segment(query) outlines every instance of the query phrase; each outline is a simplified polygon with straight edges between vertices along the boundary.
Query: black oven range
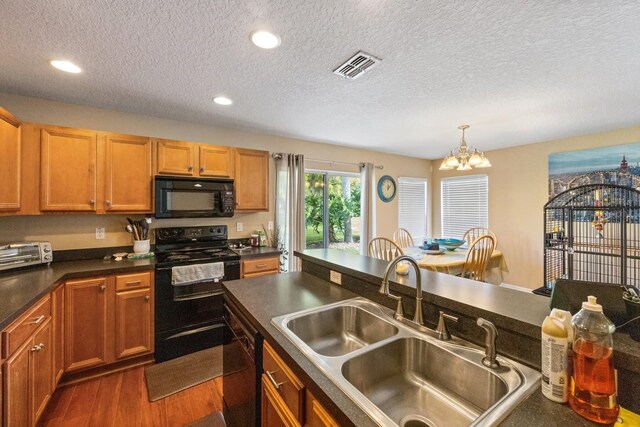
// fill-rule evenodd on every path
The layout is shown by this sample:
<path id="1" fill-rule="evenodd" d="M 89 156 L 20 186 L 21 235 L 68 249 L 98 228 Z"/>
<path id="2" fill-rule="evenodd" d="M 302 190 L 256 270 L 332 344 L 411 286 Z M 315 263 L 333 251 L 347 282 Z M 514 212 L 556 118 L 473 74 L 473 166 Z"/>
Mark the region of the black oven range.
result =
<path id="1" fill-rule="evenodd" d="M 228 248 L 227 226 L 223 225 L 159 228 L 155 230 L 156 235 L 155 314 L 155 360 L 160 362 L 222 344 L 224 336 L 224 315 L 222 281 L 227 280 L 235 280 L 240 278 L 240 256 Z"/>

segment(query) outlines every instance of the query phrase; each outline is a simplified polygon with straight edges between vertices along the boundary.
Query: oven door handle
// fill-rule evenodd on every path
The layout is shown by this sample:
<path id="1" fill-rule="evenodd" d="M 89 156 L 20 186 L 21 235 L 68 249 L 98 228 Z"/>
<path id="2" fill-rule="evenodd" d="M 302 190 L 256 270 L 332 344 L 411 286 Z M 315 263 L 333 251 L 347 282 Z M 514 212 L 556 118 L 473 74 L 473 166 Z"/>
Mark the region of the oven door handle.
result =
<path id="1" fill-rule="evenodd" d="M 193 295 L 182 297 L 174 297 L 173 300 L 176 301 L 184 301 L 195 300 L 204 298 L 208 298 L 214 296 L 221 295 L 225 294 L 223 290 L 219 290 L 221 291 L 217 291 L 204 293 Z"/>

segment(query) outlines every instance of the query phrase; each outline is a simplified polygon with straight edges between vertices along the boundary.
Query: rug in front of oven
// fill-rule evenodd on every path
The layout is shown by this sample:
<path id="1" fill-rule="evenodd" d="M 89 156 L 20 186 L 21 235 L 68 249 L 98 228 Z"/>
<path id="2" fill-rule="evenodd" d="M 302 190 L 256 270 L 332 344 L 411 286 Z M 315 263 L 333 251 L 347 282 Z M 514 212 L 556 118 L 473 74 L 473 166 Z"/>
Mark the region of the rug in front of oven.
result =
<path id="1" fill-rule="evenodd" d="M 222 375 L 223 364 L 222 363 L 222 346 L 220 345 L 215 347 L 186 355 L 158 364 L 149 366 L 145 368 L 145 375 L 149 398 L 151 402 L 158 400 L 207 381 Z"/>

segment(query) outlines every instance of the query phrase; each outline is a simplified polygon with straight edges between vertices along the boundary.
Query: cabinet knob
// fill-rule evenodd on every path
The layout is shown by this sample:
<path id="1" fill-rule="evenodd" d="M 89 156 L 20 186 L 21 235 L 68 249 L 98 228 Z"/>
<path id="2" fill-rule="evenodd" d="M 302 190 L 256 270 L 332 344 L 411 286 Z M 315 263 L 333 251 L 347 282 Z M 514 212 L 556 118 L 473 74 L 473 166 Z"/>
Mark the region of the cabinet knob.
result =
<path id="1" fill-rule="evenodd" d="M 200 167 L 200 172 L 204 172 L 205 170 L 205 168 L 204 167 Z"/>
<path id="2" fill-rule="evenodd" d="M 96 200 L 93 199 L 89 200 L 89 203 L 92 205 L 96 204 L 95 203 L 95 201 Z"/>
<path id="3" fill-rule="evenodd" d="M 109 200 L 105 200 L 105 202 L 107 206 L 111 206 L 111 201 Z"/>
<path id="4" fill-rule="evenodd" d="M 189 172 L 193 171 L 194 167 L 193 166 L 189 166 L 188 169 Z"/>
<path id="5" fill-rule="evenodd" d="M 104 285 L 100 285 L 100 291 L 103 292 L 106 290 L 106 286 Z"/>
<path id="6" fill-rule="evenodd" d="M 145 296 L 145 301 L 149 301 L 150 300 L 150 296 L 148 295 Z"/>

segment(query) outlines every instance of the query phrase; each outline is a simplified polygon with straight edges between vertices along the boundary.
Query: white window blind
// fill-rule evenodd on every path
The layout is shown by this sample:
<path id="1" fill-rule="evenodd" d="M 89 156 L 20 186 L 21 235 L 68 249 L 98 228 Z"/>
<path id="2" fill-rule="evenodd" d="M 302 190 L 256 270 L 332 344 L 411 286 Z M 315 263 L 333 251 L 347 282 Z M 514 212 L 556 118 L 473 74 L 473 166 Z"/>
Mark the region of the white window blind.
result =
<path id="1" fill-rule="evenodd" d="M 446 178 L 441 180 L 441 201 L 442 237 L 453 238 L 461 238 L 468 229 L 474 227 L 488 227 L 488 175 L 471 175 L 462 177 Z"/>
<path id="2" fill-rule="evenodd" d="M 422 242 L 426 236 L 427 232 L 427 180 L 419 178 L 409 178 L 399 177 L 398 182 L 398 227 L 407 229 L 414 239 L 414 243 L 418 244 Z"/>

